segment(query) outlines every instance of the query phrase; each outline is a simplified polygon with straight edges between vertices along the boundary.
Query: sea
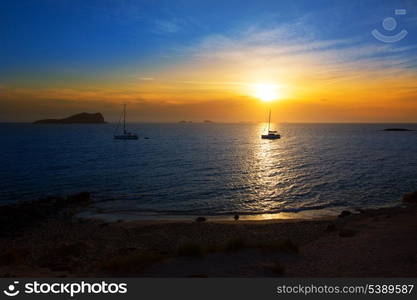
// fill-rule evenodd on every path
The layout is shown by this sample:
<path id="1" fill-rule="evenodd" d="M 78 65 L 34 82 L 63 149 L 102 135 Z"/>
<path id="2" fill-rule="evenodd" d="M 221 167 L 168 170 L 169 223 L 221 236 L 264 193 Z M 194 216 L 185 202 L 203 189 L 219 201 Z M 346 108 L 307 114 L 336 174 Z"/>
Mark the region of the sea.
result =
<path id="1" fill-rule="evenodd" d="M 265 124 L 226 124 L 208 123 L 146 124 L 136 123 L 128 124 L 128 129 L 139 134 L 139 140 L 113 140 L 115 124 L 73 125 L 63 125 L 7 124 L 0 124 L 0 204 L 28 201 L 52 195 L 63 196 L 84 191 L 91 192 L 93 202 L 89 210 L 89 214 L 113 214 L 119 216 L 143 216 L 160 219 L 166 216 L 228 216 L 236 213 L 243 216 L 262 217 L 299 215 L 303 213 L 317 216 L 337 213 L 344 209 L 380 207 L 399 204 L 403 194 L 417 190 L 417 131 L 391 132 L 382 129 L 393 127 L 403 127 L 417 130 L 417 124 L 279 124 L 273 125 L 283 137 L 278 140 L 263 140 L 259 137 L 265 128 Z"/>

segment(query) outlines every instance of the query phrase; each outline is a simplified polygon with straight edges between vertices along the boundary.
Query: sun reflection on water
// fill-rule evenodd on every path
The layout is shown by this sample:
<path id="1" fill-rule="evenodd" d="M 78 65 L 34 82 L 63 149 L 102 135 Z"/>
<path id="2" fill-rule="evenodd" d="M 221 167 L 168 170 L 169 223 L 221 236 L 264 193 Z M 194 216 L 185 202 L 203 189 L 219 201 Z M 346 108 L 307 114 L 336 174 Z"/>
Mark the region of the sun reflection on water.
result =
<path id="1" fill-rule="evenodd" d="M 259 133 L 258 141 L 255 146 L 253 163 L 252 168 L 252 186 L 257 199 L 251 206 L 251 209 L 261 212 L 269 212 L 278 210 L 278 209 L 287 202 L 282 197 L 282 192 L 278 184 L 286 180 L 286 173 L 281 160 L 285 159 L 285 152 L 283 151 L 282 142 L 279 140 L 262 140 Z M 264 129 L 266 124 L 263 123 L 258 125 L 258 132 L 260 133 Z"/>

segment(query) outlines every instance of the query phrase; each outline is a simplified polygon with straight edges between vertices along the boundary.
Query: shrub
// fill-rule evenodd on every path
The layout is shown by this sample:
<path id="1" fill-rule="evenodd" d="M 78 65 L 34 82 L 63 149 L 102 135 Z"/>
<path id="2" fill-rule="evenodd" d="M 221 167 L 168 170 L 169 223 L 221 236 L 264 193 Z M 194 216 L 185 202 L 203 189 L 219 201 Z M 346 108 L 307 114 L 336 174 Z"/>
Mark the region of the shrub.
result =
<path id="1" fill-rule="evenodd" d="M 278 262 L 274 262 L 276 263 L 273 263 L 271 267 L 271 271 L 276 275 L 277 275 L 281 276 L 285 274 L 286 269 L 285 266 L 284 266 Z"/>
<path id="2" fill-rule="evenodd" d="M 134 274 L 139 273 L 151 265 L 163 259 L 161 255 L 153 253 L 145 252 L 138 252 L 138 251 L 126 255 L 122 255 L 114 257 L 109 260 L 101 265 L 101 269 L 107 272 L 117 274 Z"/>
<path id="3" fill-rule="evenodd" d="M 283 241 L 275 241 L 268 243 L 264 243 L 258 244 L 258 248 L 260 248 L 265 251 L 277 251 L 287 253 L 299 253 L 299 249 L 298 245 L 293 242 L 289 239 L 287 239 Z"/>
<path id="4" fill-rule="evenodd" d="M 226 251 L 234 252 L 242 250 L 248 247 L 248 246 L 244 239 L 243 239 L 239 237 L 237 238 L 232 239 L 226 243 L 225 248 Z"/>
<path id="5" fill-rule="evenodd" d="M 202 246 L 198 244 L 190 242 L 188 242 L 179 246 L 177 250 L 177 254 L 180 256 L 203 257 L 201 256 L 204 256 L 204 252 L 205 252 Z"/>

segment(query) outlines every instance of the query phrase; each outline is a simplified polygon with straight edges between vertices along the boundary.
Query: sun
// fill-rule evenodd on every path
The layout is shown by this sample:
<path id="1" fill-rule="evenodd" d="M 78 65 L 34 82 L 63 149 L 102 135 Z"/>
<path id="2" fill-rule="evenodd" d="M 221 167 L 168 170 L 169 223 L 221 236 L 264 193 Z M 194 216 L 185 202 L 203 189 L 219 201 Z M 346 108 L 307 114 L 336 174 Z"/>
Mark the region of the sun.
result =
<path id="1" fill-rule="evenodd" d="M 279 93 L 279 86 L 275 84 L 263 83 L 259 83 L 254 85 L 253 86 L 253 95 L 257 98 L 265 102 L 271 102 L 271 101 L 279 99 L 280 94 Z"/>

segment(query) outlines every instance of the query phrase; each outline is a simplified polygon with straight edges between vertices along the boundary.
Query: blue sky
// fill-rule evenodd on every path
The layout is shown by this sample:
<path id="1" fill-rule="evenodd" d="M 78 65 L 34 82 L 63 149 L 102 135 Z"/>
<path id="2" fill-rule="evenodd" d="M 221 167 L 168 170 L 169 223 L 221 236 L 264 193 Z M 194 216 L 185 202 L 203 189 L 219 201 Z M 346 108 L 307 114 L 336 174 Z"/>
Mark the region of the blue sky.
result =
<path id="1" fill-rule="evenodd" d="M 223 99 L 233 87 L 255 77 L 264 78 L 282 77 L 282 81 L 290 82 L 301 76 L 325 81 L 350 80 L 361 76 L 360 72 L 368 74 L 363 80 L 372 79 L 378 74 L 386 73 L 385 82 L 401 73 L 407 82 L 416 74 L 417 65 L 417 0 L 323 1 L 294 0 L 290 1 L 264 0 L 251 1 L 185 0 L 168 1 L 114 0 L 1 0 L 0 5 L 0 100 L 13 98 L 15 102 L 21 97 L 29 97 L 30 89 L 45 90 L 41 97 L 67 99 L 84 92 L 83 99 L 104 99 L 119 93 L 144 101 L 156 96 L 144 90 L 158 87 L 160 101 L 177 101 L 190 95 L 197 101 L 196 92 L 215 99 L 214 84 L 219 83 L 216 88 L 222 87 Z M 405 29 L 409 32 L 405 39 L 393 44 L 387 44 L 377 40 L 370 34 L 374 28 L 387 35 L 393 35 Z M 395 17 L 399 26 L 390 33 L 381 26 L 385 17 Z M 407 9 L 407 15 L 395 16 L 394 9 Z M 314 68 L 315 74 L 309 73 L 309 69 L 297 72 L 303 65 Z M 407 100 L 414 87 L 407 83 Z M 61 89 L 60 93 L 48 90 L 53 88 Z M 233 78 L 233 73 L 244 75 Z M 114 90 L 103 90 L 112 86 Z"/>
<path id="2" fill-rule="evenodd" d="M 97 1 L 57 0 L 3 0 L 0 5 L 1 15 L 0 33 L 1 37 L 0 56 L 2 79 L 8 73 L 22 74 L 29 71 L 49 71 L 55 74 L 60 68 L 77 67 L 82 73 L 87 70 L 99 72 L 127 67 L 133 62 L 139 64 L 164 64 L 164 60 L 158 60 L 165 54 L 169 54 L 178 46 L 194 45 L 207 36 L 216 34 L 231 36 L 240 34 L 240 31 L 255 26 L 261 29 L 267 29 L 281 24 L 303 22 L 303 28 L 294 28 L 299 36 L 307 36 L 316 40 L 327 40 L 353 38 L 371 44 L 377 43 L 368 33 L 374 28 L 381 28 L 381 21 L 388 16 L 393 16 L 393 10 L 397 8 L 406 8 L 409 15 L 398 17 L 399 27 L 406 28 L 411 33 L 405 40 L 401 42 L 401 46 L 417 44 L 417 35 L 411 32 L 416 29 L 417 2 L 412 0 L 408 1 L 292 1 L 200 1 L 196 0 L 164 1 L 117 1 L 101 0 Z"/>

